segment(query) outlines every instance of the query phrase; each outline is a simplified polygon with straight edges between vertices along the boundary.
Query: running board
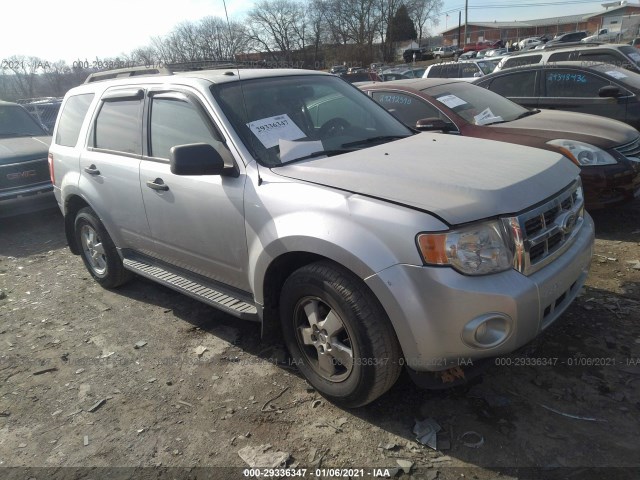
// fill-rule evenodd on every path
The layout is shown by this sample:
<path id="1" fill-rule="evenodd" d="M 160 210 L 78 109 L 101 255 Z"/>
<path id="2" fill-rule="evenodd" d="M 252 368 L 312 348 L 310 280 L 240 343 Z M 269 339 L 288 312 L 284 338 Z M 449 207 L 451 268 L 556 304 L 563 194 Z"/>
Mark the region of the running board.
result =
<path id="1" fill-rule="evenodd" d="M 153 263 L 145 258 L 137 257 L 133 258 L 124 258 L 123 263 L 125 268 L 137 274 L 152 280 L 239 318 L 254 321 L 260 321 L 256 307 L 250 300 L 240 298 L 221 288 L 210 283 L 190 276 L 186 273 L 177 273 L 164 266 Z"/>

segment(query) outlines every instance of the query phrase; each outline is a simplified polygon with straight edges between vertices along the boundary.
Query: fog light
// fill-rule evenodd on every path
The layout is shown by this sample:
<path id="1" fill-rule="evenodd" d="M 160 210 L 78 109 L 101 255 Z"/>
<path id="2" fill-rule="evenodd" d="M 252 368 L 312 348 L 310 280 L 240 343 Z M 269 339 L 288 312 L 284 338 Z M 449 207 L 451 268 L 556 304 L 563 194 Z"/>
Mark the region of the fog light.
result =
<path id="1" fill-rule="evenodd" d="M 508 338 L 512 328 L 512 320 L 509 316 L 499 313 L 490 313 L 475 318 L 466 324 L 462 332 L 463 341 L 468 345 L 475 348 L 492 348 L 497 346 L 504 342 Z"/>

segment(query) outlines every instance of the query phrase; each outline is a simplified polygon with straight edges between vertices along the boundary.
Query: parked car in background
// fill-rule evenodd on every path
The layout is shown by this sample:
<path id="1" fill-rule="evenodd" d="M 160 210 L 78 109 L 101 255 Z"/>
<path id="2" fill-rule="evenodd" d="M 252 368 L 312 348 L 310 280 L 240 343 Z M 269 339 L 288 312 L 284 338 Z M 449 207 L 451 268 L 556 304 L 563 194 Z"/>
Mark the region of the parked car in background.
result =
<path id="1" fill-rule="evenodd" d="M 625 203 L 634 199 L 640 192 L 640 134 L 636 129 L 623 123 L 597 116 L 550 110 L 528 110 L 501 96 L 466 82 L 438 79 L 420 79 L 377 84 L 363 85 L 359 87 L 408 126 L 422 130 L 438 131 L 525 145 L 562 152 L 580 167 L 587 209 L 597 209 Z"/>
<path id="2" fill-rule="evenodd" d="M 588 64 L 584 62 L 555 62 L 502 70 L 478 79 L 473 83 L 488 89 L 506 97 L 519 104 L 528 108 L 539 108 L 563 110 L 599 115 L 624 122 L 637 129 L 640 129 L 640 74 L 609 64 Z"/>
<path id="3" fill-rule="evenodd" d="M 62 98 L 50 97 L 45 97 L 43 98 L 36 98 L 19 100 L 15 103 L 21 104 L 44 128 L 50 135 L 53 130 L 62 101 Z"/>
<path id="4" fill-rule="evenodd" d="M 543 42 L 540 37 L 530 37 L 522 40 L 518 42 L 518 46 L 519 50 L 528 50 L 533 48 L 539 45 L 543 44 Z"/>
<path id="5" fill-rule="evenodd" d="M 594 241 L 593 221 L 585 210 L 578 168 L 557 152 L 471 138 L 414 132 L 365 95 L 330 74 L 302 70 L 225 69 L 91 81 L 66 93 L 50 151 L 56 198 L 65 219 L 65 231 L 71 251 L 79 256 L 96 283 L 108 289 L 122 285 L 136 273 L 221 310 L 234 318 L 259 322 L 263 332 L 281 335 L 298 370 L 320 394 L 347 408 L 371 403 L 394 385 L 404 367 L 416 382 L 445 382 L 433 372 L 464 372 L 459 360 L 478 362 L 507 354 L 533 340 L 560 317 L 580 292 L 588 274 Z"/>
<path id="6" fill-rule="evenodd" d="M 403 53 L 402 57 L 405 63 L 410 63 L 414 61 L 420 61 L 429 60 L 434 58 L 434 53 L 430 50 L 424 47 L 416 49 L 406 49 Z"/>
<path id="7" fill-rule="evenodd" d="M 347 73 L 347 67 L 342 65 L 334 65 L 336 66 L 332 66 L 329 70 L 329 73 L 336 74 L 343 74 Z"/>
<path id="8" fill-rule="evenodd" d="M 585 42 L 618 42 L 626 32 L 627 30 L 614 29 L 608 28 L 602 28 L 596 34 L 585 37 L 580 41 Z"/>
<path id="9" fill-rule="evenodd" d="M 566 48 L 562 45 L 543 50 L 535 50 L 528 52 L 515 53 L 501 61 L 496 68 L 496 71 L 508 68 L 517 67 L 540 63 L 554 63 L 562 61 L 582 61 L 586 64 L 597 63 L 605 63 L 618 66 L 635 72 L 640 73 L 640 53 L 632 46 L 625 44 L 604 44 L 596 43 L 588 45 L 577 43 Z"/>
<path id="10" fill-rule="evenodd" d="M 577 31 L 575 32 L 570 32 L 561 34 L 556 36 L 551 40 L 542 45 L 537 45 L 536 48 L 548 48 L 555 45 L 563 43 L 572 42 L 578 42 L 582 40 L 588 36 L 588 33 L 585 31 Z"/>
<path id="11" fill-rule="evenodd" d="M 493 63 L 483 60 L 475 59 L 455 62 L 448 62 L 437 64 L 433 64 L 427 67 L 422 78 L 446 78 L 463 79 L 468 81 L 472 81 L 479 77 L 492 72 L 494 68 Z"/>
<path id="12" fill-rule="evenodd" d="M 10 216 L 46 208 L 56 207 L 49 173 L 48 154 L 51 137 L 37 121 L 19 104 L 0 101 L 0 216 Z"/>
<path id="13" fill-rule="evenodd" d="M 452 58 L 456 55 L 457 49 L 452 46 L 442 46 L 436 48 L 432 50 L 433 58 L 437 59 L 448 58 Z"/>
<path id="14" fill-rule="evenodd" d="M 381 77 L 377 72 L 373 71 L 359 71 L 349 74 L 343 74 L 339 77 L 350 83 L 362 82 L 373 81 L 382 81 Z"/>

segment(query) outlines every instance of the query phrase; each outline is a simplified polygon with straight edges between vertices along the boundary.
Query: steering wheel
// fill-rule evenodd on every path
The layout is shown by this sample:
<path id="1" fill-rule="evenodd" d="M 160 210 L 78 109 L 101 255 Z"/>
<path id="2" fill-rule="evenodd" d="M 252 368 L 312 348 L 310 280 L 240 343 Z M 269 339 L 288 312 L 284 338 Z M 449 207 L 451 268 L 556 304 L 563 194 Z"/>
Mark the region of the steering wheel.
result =
<path id="1" fill-rule="evenodd" d="M 339 117 L 336 117 L 330 120 L 329 120 L 322 125 L 319 130 L 319 138 L 325 138 L 342 134 L 351 126 L 349 122 L 343 118 Z"/>

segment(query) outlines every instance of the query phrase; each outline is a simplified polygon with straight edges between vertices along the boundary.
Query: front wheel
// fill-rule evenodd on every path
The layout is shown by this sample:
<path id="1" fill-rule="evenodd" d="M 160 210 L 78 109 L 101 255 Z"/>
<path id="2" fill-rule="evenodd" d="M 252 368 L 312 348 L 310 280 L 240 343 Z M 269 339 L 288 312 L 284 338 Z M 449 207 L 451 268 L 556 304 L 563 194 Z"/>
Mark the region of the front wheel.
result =
<path id="1" fill-rule="evenodd" d="M 86 267 L 95 280 L 102 286 L 106 288 L 112 288 L 122 285 L 130 279 L 132 274 L 125 269 L 115 246 L 104 226 L 95 213 L 91 208 L 85 207 L 78 212 L 75 219 L 75 239 L 81 253 L 81 256 Z"/>
<path id="2" fill-rule="evenodd" d="M 317 262 L 296 270 L 286 281 L 281 294 L 280 311 L 284 338 L 293 360 L 301 372 L 318 391 L 333 402 L 346 407 L 358 407 L 371 402 L 388 390 L 396 381 L 400 373 L 400 347 L 388 317 L 377 300 L 359 278 L 343 268 L 330 262 Z"/>

